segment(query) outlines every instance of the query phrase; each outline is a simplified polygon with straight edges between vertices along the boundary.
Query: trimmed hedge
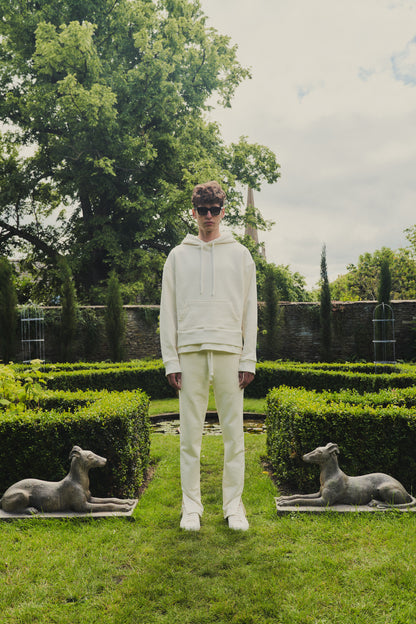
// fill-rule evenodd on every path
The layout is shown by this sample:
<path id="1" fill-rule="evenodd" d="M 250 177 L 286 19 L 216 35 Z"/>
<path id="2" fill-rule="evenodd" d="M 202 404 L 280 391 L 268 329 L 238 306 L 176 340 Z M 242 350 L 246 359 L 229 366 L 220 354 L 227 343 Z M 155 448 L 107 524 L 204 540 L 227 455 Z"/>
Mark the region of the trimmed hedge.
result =
<path id="1" fill-rule="evenodd" d="M 385 391 L 379 395 L 369 394 L 360 397 L 357 393 L 323 393 L 283 387 L 274 389 L 267 395 L 267 452 L 274 469 L 282 481 L 303 492 L 310 492 L 319 490 L 319 468 L 305 463 L 302 459 L 302 455 L 329 442 L 337 443 L 340 449 L 340 467 L 346 474 L 357 475 L 372 472 L 384 472 L 397 478 L 410 492 L 416 488 L 416 394 L 415 389 Z M 390 403 L 389 398 L 395 399 L 396 403 Z"/>
<path id="2" fill-rule="evenodd" d="M 149 464 L 150 444 L 150 427 L 148 413 L 149 399 L 143 391 L 132 392 L 87 394 L 69 397 L 68 393 L 45 393 L 45 397 L 41 399 L 41 409 L 16 414 L 0 414 L 0 444 L 3 452 L 0 456 L 0 493 L 17 480 L 29 477 L 55 481 L 63 479 L 69 469 L 68 455 L 75 444 L 108 458 L 106 467 L 90 471 L 91 490 L 93 495 L 129 497 L 136 496 L 145 476 Z M 57 411 L 62 408 L 66 409 L 71 406 L 73 411 Z"/>
<path id="3" fill-rule="evenodd" d="M 109 364 L 105 363 L 100 366 L 91 366 L 87 368 L 73 369 L 61 368 L 61 370 L 47 369 L 50 377 L 47 381 L 47 389 L 64 390 L 105 390 L 114 391 L 135 390 L 139 388 L 144 391 L 153 399 L 169 398 L 175 396 L 175 392 L 167 382 L 163 365 L 160 359 L 152 361 L 137 361 L 129 363 Z"/>
<path id="4" fill-rule="evenodd" d="M 338 391 L 342 389 L 354 389 L 360 392 L 374 392 L 384 388 L 402 388 L 416 385 L 416 370 L 414 366 L 391 367 L 391 372 L 374 372 L 374 365 L 368 364 L 308 364 L 288 362 L 264 362 L 257 365 L 255 379 L 245 390 L 245 396 L 258 398 L 266 396 L 269 390 L 274 387 L 281 386 L 301 387 L 311 390 L 327 390 Z"/>
<path id="5" fill-rule="evenodd" d="M 409 365 L 402 365 L 385 369 L 381 372 L 374 372 L 374 364 L 352 364 L 277 362 L 258 362 L 255 380 L 245 390 L 246 397 L 260 398 L 266 396 L 270 389 L 282 385 L 309 389 L 338 391 L 342 389 L 355 389 L 360 392 L 371 392 L 390 387 L 402 388 L 416 385 L 416 367 Z M 53 365 L 45 365 L 44 370 L 48 373 L 47 388 L 57 390 L 103 390 L 116 391 L 142 389 L 153 399 L 169 398 L 175 396 L 175 392 L 167 382 L 162 360 L 135 360 L 116 364 L 107 362 L 97 363 L 77 363 Z M 20 365 L 15 365 L 18 371 Z"/>

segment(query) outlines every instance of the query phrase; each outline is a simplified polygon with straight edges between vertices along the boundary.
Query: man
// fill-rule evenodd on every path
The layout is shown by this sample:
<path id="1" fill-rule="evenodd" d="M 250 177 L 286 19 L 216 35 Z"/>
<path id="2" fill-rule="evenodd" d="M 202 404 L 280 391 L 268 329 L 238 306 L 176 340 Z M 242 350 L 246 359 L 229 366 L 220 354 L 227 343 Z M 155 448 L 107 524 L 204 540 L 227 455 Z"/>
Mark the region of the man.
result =
<path id="1" fill-rule="evenodd" d="M 255 265 L 248 250 L 227 233 L 221 235 L 220 226 L 224 213 L 225 193 L 216 181 L 195 186 L 192 194 L 193 214 L 198 226 L 198 236 L 188 235 L 168 256 L 163 273 L 160 321 L 161 349 L 169 384 L 179 392 L 180 406 L 180 451 L 182 502 L 181 528 L 188 530 L 199 530 L 203 509 L 200 490 L 200 454 L 204 421 L 208 402 L 209 386 L 213 387 L 224 442 L 223 511 L 231 529 L 247 530 L 249 526 L 242 501 L 244 473 L 243 390 L 254 378 L 256 357 L 257 306 Z"/>

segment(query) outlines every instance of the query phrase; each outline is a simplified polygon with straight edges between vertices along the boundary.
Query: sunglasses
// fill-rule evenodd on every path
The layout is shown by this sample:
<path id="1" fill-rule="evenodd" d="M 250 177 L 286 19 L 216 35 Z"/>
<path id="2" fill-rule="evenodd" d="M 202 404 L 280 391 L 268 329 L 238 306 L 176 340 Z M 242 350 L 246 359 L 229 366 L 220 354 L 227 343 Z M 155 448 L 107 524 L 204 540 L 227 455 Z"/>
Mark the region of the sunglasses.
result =
<path id="1" fill-rule="evenodd" d="M 212 216 L 218 216 L 223 208 L 219 206 L 211 206 L 209 207 L 195 207 L 196 210 L 200 216 L 206 216 L 208 212 L 209 210 Z"/>

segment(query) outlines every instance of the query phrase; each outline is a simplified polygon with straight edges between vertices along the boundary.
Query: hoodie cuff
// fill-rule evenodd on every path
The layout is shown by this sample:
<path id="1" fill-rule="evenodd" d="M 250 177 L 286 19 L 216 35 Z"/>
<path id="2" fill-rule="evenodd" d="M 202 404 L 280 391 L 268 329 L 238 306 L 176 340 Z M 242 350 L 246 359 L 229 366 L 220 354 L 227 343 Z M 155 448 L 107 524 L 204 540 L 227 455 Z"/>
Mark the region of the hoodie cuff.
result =
<path id="1" fill-rule="evenodd" d="M 168 362 L 164 363 L 165 367 L 165 372 L 166 376 L 170 374 L 175 373 L 181 372 L 181 368 L 179 362 L 179 360 L 173 360 Z"/>
<path id="2" fill-rule="evenodd" d="M 256 370 L 256 361 L 240 360 L 239 367 L 239 372 L 249 372 L 255 374 Z"/>

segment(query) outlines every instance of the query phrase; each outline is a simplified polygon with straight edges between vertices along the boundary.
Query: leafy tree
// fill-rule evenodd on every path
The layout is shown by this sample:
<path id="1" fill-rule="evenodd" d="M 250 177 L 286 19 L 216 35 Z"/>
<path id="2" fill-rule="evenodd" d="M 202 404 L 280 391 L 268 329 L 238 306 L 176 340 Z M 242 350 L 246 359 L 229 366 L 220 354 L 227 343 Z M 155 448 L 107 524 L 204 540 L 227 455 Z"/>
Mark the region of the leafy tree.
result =
<path id="1" fill-rule="evenodd" d="M 331 291 L 334 298 L 343 301 L 369 300 L 378 301 L 381 267 L 384 261 L 388 264 L 391 276 L 391 299 L 416 299 L 416 261 L 411 249 L 403 248 L 394 251 L 387 247 L 383 247 L 372 254 L 368 252 L 360 255 L 357 265 L 352 264 L 347 267 L 348 273 L 337 278 L 331 285 Z"/>
<path id="2" fill-rule="evenodd" d="M 0 257 L 0 350 L 2 359 L 6 363 L 13 359 L 15 354 L 16 340 L 17 316 L 17 299 L 11 265 L 6 258 Z"/>
<path id="3" fill-rule="evenodd" d="M 276 265 L 273 263 L 268 263 L 264 255 L 263 250 L 261 245 L 257 245 L 253 239 L 249 236 L 238 237 L 239 241 L 248 248 L 256 265 L 258 298 L 261 302 L 266 300 L 266 277 L 269 272 L 272 273 L 276 288 L 278 292 L 278 298 L 282 301 L 307 301 L 311 300 L 311 296 L 306 290 L 306 285 L 304 277 L 297 272 L 293 272 L 288 265 Z"/>
<path id="4" fill-rule="evenodd" d="M 107 297 L 105 315 L 105 324 L 107 337 L 109 344 L 111 355 L 113 361 L 120 361 L 123 357 L 126 323 L 121 296 L 119 280 L 115 272 L 111 271 L 108 283 Z"/>
<path id="5" fill-rule="evenodd" d="M 331 293 L 328 279 L 326 253 L 326 247 L 324 244 L 321 253 L 320 276 L 320 309 L 321 331 L 321 354 L 324 361 L 331 361 L 331 344 L 332 340 L 331 333 Z"/>
<path id="6" fill-rule="evenodd" d="M 77 329 L 78 321 L 78 313 L 75 288 L 70 270 L 66 261 L 62 258 L 59 263 L 62 282 L 61 295 L 61 355 L 64 362 L 72 359 L 72 348 Z"/>
<path id="7" fill-rule="evenodd" d="M 245 137 L 228 146 L 223 142 L 218 125 L 207 121 L 206 114 L 215 93 L 221 106 L 230 106 L 234 91 L 250 73 L 237 62 L 237 50 L 228 37 L 207 26 L 198 0 L 72 0 L 32 2 L 0 0 L 0 63 L 0 120 L 8 125 L 0 144 L 0 169 L 3 187 L 0 202 L 0 251 L 24 243 L 32 248 L 37 263 L 52 262 L 61 254 L 68 258 L 81 297 L 88 298 L 91 288 L 104 283 L 112 266 L 125 281 L 141 282 L 145 254 L 165 255 L 193 225 L 189 215 L 189 199 L 193 185 L 203 180 L 217 179 L 226 187 L 229 200 L 227 221 L 234 226 L 243 223 L 243 198 L 237 190 L 237 181 L 259 189 L 263 181 L 275 182 L 279 175 L 275 156 L 266 146 L 250 145 Z"/>

